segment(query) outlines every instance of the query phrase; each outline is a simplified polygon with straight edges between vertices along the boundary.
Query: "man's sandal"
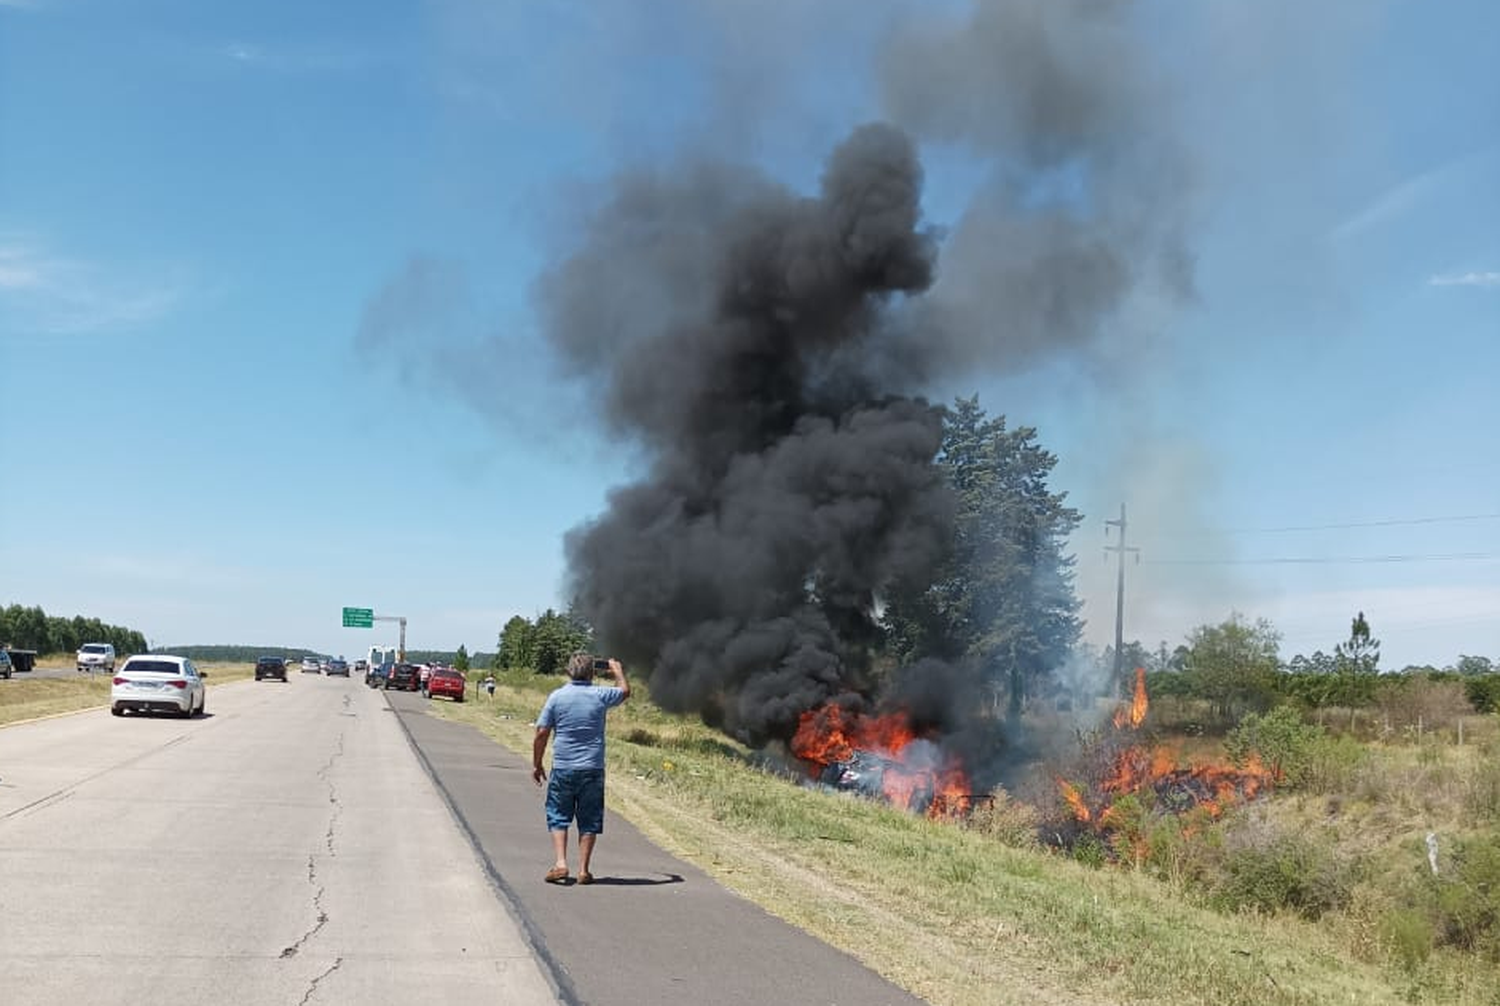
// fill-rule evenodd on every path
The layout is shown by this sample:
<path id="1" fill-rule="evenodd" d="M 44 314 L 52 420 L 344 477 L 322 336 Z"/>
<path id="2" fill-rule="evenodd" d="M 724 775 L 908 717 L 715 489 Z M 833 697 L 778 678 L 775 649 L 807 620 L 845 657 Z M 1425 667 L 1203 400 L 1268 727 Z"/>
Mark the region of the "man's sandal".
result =
<path id="1" fill-rule="evenodd" d="M 547 872 L 544 878 L 545 882 L 557 884 L 567 882 L 569 875 L 566 867 L 554 867 Z"/>

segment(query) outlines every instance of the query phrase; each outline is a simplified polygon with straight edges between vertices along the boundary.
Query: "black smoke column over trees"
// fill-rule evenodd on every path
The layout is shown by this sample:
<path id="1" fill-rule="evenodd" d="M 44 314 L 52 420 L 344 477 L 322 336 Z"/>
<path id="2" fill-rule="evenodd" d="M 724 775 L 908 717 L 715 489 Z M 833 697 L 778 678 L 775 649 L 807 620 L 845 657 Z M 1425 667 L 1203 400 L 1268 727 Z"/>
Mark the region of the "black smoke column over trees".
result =
<path id="1" fill-rule="evenodd" d="M 933 462 L 941 441 L 941 410 L 877 386 L 859 351 L 888 320 L 887 305 L 930 284 L 935 246 L 920 225 L 921 170 L 909 140 L 891 126 L 858 128 L 829 158 L 817 198 L 801 198 L 761 180 L 745 186 L 730 172 L 697 174 L 677 202 L 669 184 L 650 178 L 626 184 L 595 225 L 592 243 L 543 282 L 554 334 L 582 371 L 604 380 L 608 415 L 616 429 L 651 452 L 647 478 L 612 493 L 608 512 L 567 539 L 579 606 L 604 641 L 629 661 L 649 668 L 653 697 L 668 709 L 694 712 L 752 742 L 791 734 L 799 714 L 833 698 L 855 702 L 865 689 L 877 593 L 895 577 L 920 577 L 942 556 L 951 524 L 952 500 Z M 696 201 L 723 207 L 704 216 L 668 210 Z"/>
<path id="2" fill-rule="evenodd" d="M 605 514 L 568 536 L 573 595 L 605 644 L 650 672 L 653 695 L 670 709 L 694 712 L 752 742 L 790 734 L 800 713 L 831 699 L 854 704 L 869 693 L 869 655 L 880 593 L 894 582 L 928 583 L 951 543 L 953 501 L 933 462 L 941 441 L 941 413 L 914 394 L 954 375 L 1019 373 L 1064 353 L 1086 366 L 1130 357 L 1102 339 L 1139 293 L 1152 310 L 1190 297 L 1192 173 L 1173 124 L 1171 93 L 1152 73 L 1130 3 L 1119 0 L 1011 0 L 978 3 L 960 19 L 922 9 L 890 33 L 875 66 L 887 125 L 862 126 L 833 152 L 816 197 L 804 198 L 748 169 L 703 162 L 619 176 L 574 254 L 544 275 L 537 290 L 547 335 L 569 368 L 593 389 L 614 435 L 646 453 L 646 476 L 612 494 Z M 903 670 L 884 698 L 940 732 L 973 770 L 994 729 L 976 717 L 983 679 L 962 667 L 928 662 Z M 971 158 L 982 180 L 942 240 L 943 275 L 935 276 L 936 239 L 920 220 L 921 171 L 909 135 Z"/>

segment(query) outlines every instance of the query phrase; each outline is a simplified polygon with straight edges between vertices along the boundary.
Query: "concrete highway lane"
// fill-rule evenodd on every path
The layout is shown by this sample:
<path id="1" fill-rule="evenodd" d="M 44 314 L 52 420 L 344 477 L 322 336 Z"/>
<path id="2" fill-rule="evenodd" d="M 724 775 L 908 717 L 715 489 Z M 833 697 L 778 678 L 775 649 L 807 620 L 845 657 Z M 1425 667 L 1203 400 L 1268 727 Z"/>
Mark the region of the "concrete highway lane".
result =
<path id="1" fill-rule="evenodd" d="M 0 729 L 0 1003 L 15 1006 L 94 1004 L 266 1004 L 553 1003 L 559 994 L 418 760 L 383 696 L 350 679 L 293 675 L 291 681 L 210 685 L 204 719 L 113 717 L 103 710 Z"/>

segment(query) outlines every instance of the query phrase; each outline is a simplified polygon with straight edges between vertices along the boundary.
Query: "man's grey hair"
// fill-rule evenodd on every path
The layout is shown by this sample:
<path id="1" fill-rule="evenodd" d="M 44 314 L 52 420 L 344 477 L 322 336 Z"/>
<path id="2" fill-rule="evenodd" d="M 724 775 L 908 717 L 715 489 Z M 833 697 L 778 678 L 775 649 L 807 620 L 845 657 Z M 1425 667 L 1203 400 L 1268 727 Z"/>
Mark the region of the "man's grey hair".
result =
<path id="1" fill-rule="evenodd" d="M 590 680 L 593 676 L 593 655 L 580 652 L 571 655 L 567 665 L 567 676 L 573 680 Z"/>

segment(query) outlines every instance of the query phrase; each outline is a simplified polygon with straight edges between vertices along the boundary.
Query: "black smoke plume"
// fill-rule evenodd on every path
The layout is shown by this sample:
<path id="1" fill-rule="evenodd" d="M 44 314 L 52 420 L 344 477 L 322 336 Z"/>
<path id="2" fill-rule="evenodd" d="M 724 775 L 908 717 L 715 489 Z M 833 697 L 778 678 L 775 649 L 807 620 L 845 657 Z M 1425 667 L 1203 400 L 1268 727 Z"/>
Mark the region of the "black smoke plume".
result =
<path id="1" fill-rule="evenodd" d="M 905 135 L 877 124 L 855 131 L 829 158 L 818 197 L 803 198 L 765 182 L 714 193 L 734 173 L 698 176 L 694 185 L 710 215 L 660 213 L 679 204 L 656 179 L 625 186 L 599 223 L 596 242 L 548 279 L 545 293 L 562 346 L 574 349 L 577 364 L 608 376 L 604 405 L 617 428 L 647 447 L 652 469 L 642 482 L 613 492 L 607 514 L 569 536 L 568 551 L 579 603 L 601 638 L 632 663 L 650 667 L 653 696 L 669 709 L 694 711 L 752 741 L 789 733 L 802 711 L 864 691 L 877 596 L 894 577 L 921 576 L 942 553 L 951 521 L 951 500 L 932 462 L 941 439 L 941 412 L 919 399 L 890 394 L 861 365 L 861 347 L 880 329 L 892 301 L 920 292 L 931 282 L 935 246 L 920 224 L 921 171 Z M 609 303 L 638 306 L 644 299 L 647 317 L 609 317 Z M 596 292 L 601 282 L 619 289 L 601 305 Z M 661 304 L 671 304 L 669 324 L 654 320 Z M 610 347 L 595 359 L 602 334 Z"/>
<path id="2" fill-rule="evenodd" d="M 1017 371 L 1050 353 L 1090 348 L 1133 293 L 1149 285 L 1180 297 L 1191 287 L 1183 243 L 1185 172 L 1147 76 L 1131 45 L 1125 5 L 1097 0 L 979 4 L 964 24 L 925 24 L 892 37 L 879 66 L 889 124 L 861 126 L 831 153 L 816 196 L 801 196 L 750 170 L 708 163 L 621 176 L 573 255 L 543 276 L 537 291 L 549 338 L 573 372 L 591 384 L 611 430 L 645 452 L 646 475 L 611 494 L 605 514 L 568 536 L 573 595 L 605 645 L 650 673 L 653 696 L 669 709 L 694 712 L 752 742 L 790 735 L 799 714 L 829 700 L 855 703 L 866 697 L 881 592 L 897 578 L 921 581 L 943 557 L 952 527 L 952 500 L 933 463 L 941 438 L 941 413 L 918 393 L 954 373 Z M 949 234 L 923 223 L 921 169 L 911 135 L 966 150 L 988 166 L 989 176 Z M 894 691 L 946 733 L 964 733 L 974 676 L 931 666 L 901 676 Z"/>

